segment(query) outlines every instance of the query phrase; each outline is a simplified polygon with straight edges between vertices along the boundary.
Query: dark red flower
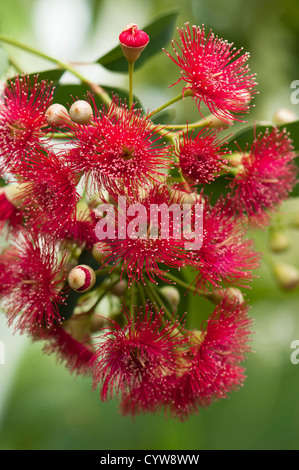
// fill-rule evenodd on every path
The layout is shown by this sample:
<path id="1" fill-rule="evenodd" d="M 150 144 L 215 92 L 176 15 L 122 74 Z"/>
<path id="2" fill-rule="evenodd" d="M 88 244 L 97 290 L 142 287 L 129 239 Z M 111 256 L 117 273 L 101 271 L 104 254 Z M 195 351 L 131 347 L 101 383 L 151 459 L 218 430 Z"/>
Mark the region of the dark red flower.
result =
<path id="1" fill-rule="evenodd" d="M 23 223 L 23 215 L 21 211 L 7 198 L 6 193 L 4 188 L 0 192 L 0 232 L 2 232 L 5 228 L 8 234 L 17 232 L 21 227 Z"/>
<path id="2" fill-rule="evenodd" d="M 108 110 L 96 111 L 93 125 L 77 126 L 73 128 L 76 140 L 76 149 L 69 155 L 75 172 L 91 175 L 92 182 L 97 186 L 100 191 L 104 188 L 111 192 L 118 192 L 124 188 L 128 191 L 148 184 L 149 181 L 157 181 L 163 174 L 162 170 L 169 167 L 171 149 L 163 144 L 157 130 L 147 118 L 141 114 L 141 110 L 128 109 L 114 101 L 110 106 Z"/>
<path id="3" fill-rule="evenodd" d="M 94 378 L 93 385 L 96 389 L 99 383 L 101 387 L 101 399 L 106 400 L 115 396 L 120 396 L 125 401 L 132 391 L 136 399 L 135 391 L 142 390 L 138 395 L 140 402 L 139 407 L 154 408 L 165 401 L 164 390 L 161 386 L 164 377 L 177 370 L 179 364 L 180 350 L 186 343 L 185 337 L 180 333 L 181 327 L 177 321 L 172 322 L 164 319 L 164 312 L 162 308 L 159 312 L 154 305 L 146 304 L 144 313 L 142 308 L 135 310 L 134 315 L 130 316 L 125 312 L 127 319 L 127 324 L 122 328 L 113 322 L 99 338 L 97 346 L 97 362 L 92 361 L 91 365 L 94 370 Z"/>
<path id="4" fill-rule="evenodd" d="M 182 236 L 183 227 L 182 216 L 182 203 L 178 197 L 178 191 L 170 193 L 168 186 L 160 184 L 144 190 L 142 195 L 136 194 L 135 198 L 123 196 L 121 200 L 117 199 L 117 205 L 112 214 L 115 221 L 115 230 L 112 226 L 112 237 L 108 231 L 107 237 L 103 227 L 111 220 L 109 214 L 98 222 L 96 229 L 96 234 L 100 240 L 104 241 L 110 246 L 111 254 L 104 263 L 116 266 L 122 265 L 122 271 L 128 275 L 130 281 L 144 282 L 146 275 L 152 282 L 156 282 L 156 277 L 167 281 L 165 274 L 165 268 L 180 268 L 184 266 L 188 255 L 184 250 L 184 242 Z M 98 210 L 103 209 L 99 205 Z"/>
<path id="5" fill-rule="evenodd" d="M 23 232 L 15 242 L 14 246 L 10 246 L 1 257 L 1 263 L 2 267 L 0 272 L 2 289 L 1 296 L 1 305 L 7 316 L 9 324 L 15 323 L 15 328 L 23 332 L 32 333 L 42 327 L 46 328 L 62 321 L 59 311 L 59 304 L 65 303 L 65 295 L 63 287 L 66 276 L 64 272 L 64 266 L 66 259 L 65 255 L 57 253 L 55 245 L 46 239 Z"/>
<path id="6" fill-rule="evenodd" d="M 187 85 L 182 92 L 190 91 L 200 111 L 202 102 L 209 108 L 210 112 L 223 121 L 241 120 L 240 113 L 249 112 L 248 104 L 256 86 L 254 75 L 249 73 L 248 63 L 249 53 L 240 54 L 241 50 L 236 50 L 233 45 L 224 40 L 219 38 L 211 31 L 206 35 L 204 28 L 192 26 L 192 30 L 187 22 L 184 28 L 179 29 L 181 44 L 173 40 L 172 45 L 175 56 L 168 55 L 171 59 L 181 70 L 181 76 L 178 81 L 185 81 Z"/>
<path id="7" fill-rule="evenodd" d="M 179 160 L 179 166 L 184 177 L 188 182 L 201 184 L 208 183 L 214 180 L 227 162 L 224 156 L 228 153 L 227 149 L 221 148 L 223 142 L 217 140 L 217 131 L 204 128 L 193 138 L 193 132 L 190 136 L 187 132 L 183 136 L 183 140 L 179 142 L 177 153 Z"/>
<path id="8" fill-rule="evenodd" d="M 1 171 L 16 171 L 19 163 L 23 161 L 25 150 L 33 150 L 40 145 L 45 134 L 42 127 L 46 125 L 45 118 L 45 113 L 52 101 L 53 90 L 50 84 L 45 81 L 38 83 L 38 77 L 37 75 L 31 84 L 29 76 L 18 76 L 5 86 L 0 105 L 0 167 Z"/>
<path id="9" fill-rule="evenodd" d="M 177 416 L 181 419 L 186 419 L 192 413 L 196 413 L 200 407 L 209 406 L 215 400 L 227 397 L 229 393 L 238 389 L 243 383 L 245 379 L 245 370 L 240 364 L 251 350 L 249 343 L 250 339 L 252 320 L 248 317 L 248 304 L 234 304 L 224 301 L 218 305 L 213 313 L 202 326 L 202 330 L 194 339 L 187 370 L 183 374 L 178 375 L 169 400 L 166 406 L 168 407 L 172 416 Z"/>
<path id="10" fill-rule="evenodd" d="M 23 184 L 17 196 L 26 219 L 26 224 L 34 229 L 43 229 L 45 226 L 45 231 L 55 233 L 61 230 L 68 222 L 75 212 L 77 203 L 80 197 L 76 189 L 77 183 L 76 177 L 70 169 L 64 162 L 62 156 L 56 154 L 52 151 L 36 150 L 29 153 L 27 162 L 23 164 L 19 171 L 19 175 Z"/>
<path id="11" fill-rule="evenodd" d="M 252 278 L 252 270 L 259 268 L 260 255 L 255 252 L 253 239 L 247 238 L 245 227 L 234 218 L 224 200 L 219 199 L 213 207 L 208 201 L 204 201 L 203 220 L 203 242 L 200 250 L 190 250 L 190 265 L 196 268 L 196 276 L 195 283 L 198 288 L 206 290 L 209 285 L 213 287 L 220 287 L 222 283 L 235 286 L 247 287 Z"/>
<path id="12" fill-rule="evenodd" d="M 236 176 L 232 181 L 230 185 L 231 195 L 230 193 L 231 212 L 242 217 L 253 225 L 261 227 L 269 223 L 269 219 L 271 214 L 288 196 L 297 182 L 297 174 L 298 170 L 294 160 L 296 156 L 291 140 L 287 132 L 274 127 L 270 132 L 267 128 L 264 134 L 260 133 L 255 139 L 249 150 L 245 150 L 241 159 L 241 164 Z"/>
<path id="13" fill-rule="evenodd" d="M 88 374 L 92 373 L 92 369 L 89 367 L 89 363 L 93 360 L 94 355 L 90 346 L 87 342 L 78 340 L 74 337 L 62 327 L 58 326 L 47 331 L 42 335 L 41 339 L 47 341 L 42 351 L 46 354 L 55 354 L 59 362 L 64 363 L 71 373 L 75 372 L 78 374 Z"/>

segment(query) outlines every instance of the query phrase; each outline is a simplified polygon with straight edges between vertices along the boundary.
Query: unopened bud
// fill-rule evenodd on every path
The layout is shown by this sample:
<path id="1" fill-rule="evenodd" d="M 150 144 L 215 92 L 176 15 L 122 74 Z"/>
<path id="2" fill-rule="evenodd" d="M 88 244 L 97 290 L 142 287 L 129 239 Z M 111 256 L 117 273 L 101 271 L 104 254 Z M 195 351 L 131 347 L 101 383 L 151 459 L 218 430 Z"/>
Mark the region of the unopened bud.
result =
<path id="1" fill-rule="evenodd" d="M 89 327 L 90 332 L 96 332 L 100 330 L 106 326 L 107 324 L 107 320 L 105 317 L 98 315 L 93 315 L 90 322 Z"/>
<path id="2" fill-rule="evenodd" d="M 292 290 L 296 288 L 298 286 L 299 282 L 299 273 L 298 269 L 294 266 L 286 263 L 277 263 L 274 267 L 273 271 L 277 281 L 281 287 L 285 290 Z"/>
<path id="3" fill-rule="evenodd" d="M 252 98 L 251 95 L 248 90 L 242 89 L 241 90 L 237 90 L 234 95 L 234 98 L 229 100 L 230 105 L 237 106 L 241 106 L 248 105 L 250 102 Z"/>
<path id="4" fill-rule="evenodd" d="M 119 36 L 120 45 L 123 51 L 124 55 L 129 63 L 134 63 L 139 57 L 141 53 L 147 45 L 149 41 L 149 37 L 145 31 L 139 30 L 136 24 L 128 24 Z"/>
<path id="5" fill-rule="evenodd" d="M 54 103 L 46 110 L 45 117 L 47 124 L 51 126 L 59 126 L 67 124 L 70 120 L 70 117 L 68 112 L 66 108 L 62 105 L 58 103 Z"/>
<path id="6" fill-rule="evenodd" d="M 281 252 L 285 251 L 289 248 L 290 244 L 288 237 L 287 237 L 283 231 L 278 230 L 274 230 L 270 232 L 269 243 L 270 249 L 274 252 Z"/>
<path id="7" fill-rule="evenodd" d="M 122 297 L 127 291 L 128 285 L 126 280 L 121 280 L 113 286 L 111 290 L 110 290 L 112 294 L 118 297 Z"/>
<path id="8" fill-rule="evenodd" d="M 96 276 L 94 270 L 90 267 L 86 265 L 78 265 L 70 271 L 68 276 L 68 280 L 70 287 L 74 290 L 78 292 L 86 292 L 90 290 L 94 285 L 96 280 Z"/>
<path id="9" fill-rule="evenodd" d="M 101 264 L 103 260 L 112 254 L 112 253 L 110 246 L 106 243 L 102 242 L 98 242 L 93 246 L 92 253 L 92 254 L 96 261 L 100 264 Z"/>
<path id="10" fill-rule="evenodd" d="M 196 193 L 192 192 L 181 191 L 181 190 L 172 188 L 170 192 L 170 197 L 172 201 L 176 203 L 187 204 L 191 204 L 191 205 L 195 204 L 197 200 L 197 196 Z"/>
<path id="11" fill-rule="evenodd" d="M 297 117 L 295 113 L 291 110 L 285 108 L 281 108 L 274 112 L 272 119 L 274 124 L 278 125 L 288 123 L 297 120 Z"/>
<path id="12" fill-rule="evenodd" d="M 221 129 L 225 130 L 231 127 L 233 123 L 233 121 L 231 120 L 227 120 L 225 121 L 221 120 L 215 116 L 213 115 L 212 115 L 207 118 L 207 124 L 210 128 L 217 129 Z"/>
<path id="13" fill-rule="evenodd" d="M 212 293 L 207 295 L 208 299 L 216 305 L 225 300 L 232 303 L 236 303 L 240 304 L 244 303 L 244 298 L 242 292 L 237 288 L 233 287 L 229 287 L 229 288 L 222 289 L 218 289 L 213 292 Z"/>
<path id="14" fill-rule="evenodd" d="M 160 291 L 162 294 L 166 299 L 174 310 L 178 307 L 180 300 L 180 294 L 178 290 L 173 286 L 168 285 L 160 288 Z"/>
<path id="15" fill-rule="evenodd" d="M 85 125 L 90 124 L 92 119 L 93 113 L 91 105 L 86 101 L 82 100 L 76 100 L 71 106 L 69 111 L 71 120 L 75 123 Z"/>
<path id="16" fill-rule="evenodd" d="M 4 191 L 5 195 L 9 202 L 18 209 L 21 208 L 23 203 L 22 192 L 26 190 L 26 186 L 29 186 L 29 183 L 11 183 L 7 185 L 6 185 L 4 189 Z"/>

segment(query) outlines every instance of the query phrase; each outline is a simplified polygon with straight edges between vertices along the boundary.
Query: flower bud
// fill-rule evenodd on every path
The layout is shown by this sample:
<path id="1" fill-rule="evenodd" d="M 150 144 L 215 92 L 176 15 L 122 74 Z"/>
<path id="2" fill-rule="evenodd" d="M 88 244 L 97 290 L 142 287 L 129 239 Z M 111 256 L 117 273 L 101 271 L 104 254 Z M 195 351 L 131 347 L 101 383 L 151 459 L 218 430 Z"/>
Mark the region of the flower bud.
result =
<path id="1" fill-rule="evenodd" d="M 70 120 L 70 117 L 68 112 L 66 108 L 62 105 L 58 103 L 54 103 L 46 110 L 45 117 L 47 124 L 51 126 L 59 126 L 67 124 Z"/>
<path id="2" fill-rule="evenodd" d="M 173 202 L 178 203 L 184 204 L 188 204 L 192 205 L 196 203 L 197 199 L 197 194 L 193 192 L 188 192 L 182 191 L 178 189 L 171 189 L 170 192 L 170 196 Z"/>
<path id="3" fill-rule="evenodd" d="M 128 286 L 127 282 L 126 280 L 122 280 L 114 285 L 110 291 L 112 294 L 118 297 L 122 297 L 126 293 Z"/>
<path id="4" fill-rule="evenodd" d="M 278 125 L 288 123 L 297 120 L 297 117 L 295 113 L 291 110 L 285 108 L 281 108 L 274 112 L 272 119 L 274 124 Z"/>
<path id="5" fill-rule="evenodd" d="M 149 37 L 146 32 L 138 29 L 136 24 L 128 24 L 119 36 L 120 45 L 123 51 L 124 55 L 129 63 L 134 63 L 139 57 L 141 53 L 147 45 L 149 41 Z"/>
<path id="6" fill-rule="evenodd" d="M 173 309 L 174 310 L 178 307 L 180 300 L 180 294 L 178 290 L 173 286 L 168 285 L 160 288 L 160 291 L 169 303 Z"/>
<path id="7" fill-rule="evenodd" d="M 278 230 L 274 230 L 270 232 L 269 243 L 270 249 L 274 252 L 281 252 L 285 251 L 289 248 L 290 244 L 289 240 L 283 231 Z"/>
<path id="8" fill-rule="evenodd" d="M 103 259 L 107 257 L 112 254 L 112 252 L 110 246 L 106 243 L 102 242 L 98 242 L 93 246 L 92 253 L 92 254 L 96 261 L 100 264 L 102 263 Z"/>
<path id="9" fill-rule="evenodd" d="M 70 287 L 74 290 L 78 292 L 86 292 L 90 290 L 94 285 L 96 280 L 96 276 L 94 270 L 90 267 L 86 265 L 78 265 L 70 271 L 68 276 L 68 280 Z"/>
<path id="10" fill-rule="evenodd" d="M 244 298 L 242 293 L 238 288 L 232 287 L 227 287 L 229 288 L 221 289 L 217 289 L 213 292 L 212 293 L 207 295 L 208 299 L 216 305 L 225 300 L 232 303 L 236 303 L 240 304 L 244 303 Z"/>
<path id="11" fill-rule="evenodd" d="M 281 287 L 285 290 L 289 290 L 287 291 L 293 290 L 298 286 L 299 282 L 299 272 L 297 268 L 289 264 L 285 263 L 277 263 L 274 267 L 273 269 L 275 277 L 280 286 Z"/>
<path id="12" fill-rule="evenodd" d="M 233 123 L 234 122 L 230 120 L 223 121 L 213 115 L 212 115 L 208 117 L 207 121 L 208 126 L 213 129 L 220 129 L 225 130 L 231 127 Z"/>
<path id="13" fill-rule="evenodd" d="M 71 105 L 69 113 L 70 113 L 70 117 L 72 121 L 78 124 L 86 125 L 91 123 L 91 121 L 93 114 L 92 108 L 90 104 L 86 101 L 82 100 L 77 100 Z"/>
<path id="14" fill-rule="evenodd" d="M 103 328 L 107 326 L 107 319 L 104 317 L 96 314 L 92 316 L 89 326 L 89 330 L 93 333 L 99 331 Z"/>

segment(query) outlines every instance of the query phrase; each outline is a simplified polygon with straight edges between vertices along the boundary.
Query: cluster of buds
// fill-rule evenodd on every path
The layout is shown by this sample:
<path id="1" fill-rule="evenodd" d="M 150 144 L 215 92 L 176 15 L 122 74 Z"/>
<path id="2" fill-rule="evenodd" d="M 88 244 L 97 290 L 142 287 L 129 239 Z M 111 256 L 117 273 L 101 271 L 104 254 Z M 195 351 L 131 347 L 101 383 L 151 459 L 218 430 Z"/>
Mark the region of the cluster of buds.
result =
<path id="1" fill-rule="evenodd" d="M 122 412 L 132 414 L 165 410 L 172 416 L 184 419 L 239 387 L 245 379 L 242 363 L 250 349 L 251 320 L 244 290 L 250 286 L 254 270 L 259 267 L 260 257 L 248 235 L 248 228 L 268 226 L 272 213 L 288 196 L 296 182 L 295 154 L 289 134 L 275 126 L 254 138 L 251 147 L 232 155 L 221 132 L 249 111 L 256 84 L 247 64 L 249 55 L 235 50 L 232 45 L 199 27 L 185 25 L 179 32 L 180 42 L 172 41 L 174 55 L 166 54 L 180 69 L 179 82 L 185 82 L 181 97 L 191 96 L 201 116 L 201 107 L 204 103 L 212 114 L 197 125 L 155 125 L 151 119 L 154 114 L 121 101 L 115 94 L 109 105 L 97 106 L 92 93 L 73 102 L 68 109 L 55 101 L 55 90 L 51 83 L 18 75 L 5 84 L 0 105 L 0 166 L 2 186 L 0 197 L 0 227 L 8 242 L 0 257 L 0 300 L 9 324 L 20 332 L 45 343 L 45 352 L 54 353 L 73 372 L 91 375 L 94 390 L 99 388 L 102 401 L 118 396 Z M 136 61 L 151 39 L 134 24 L 129 24 L 119 36 L 120 45 L 130 65 Z M 214 311 L 199 328 L 188 329 L 188 312 L 182 308 L 182 297 L 193 295 L 213 304 Z M 223 174 L 227 178 L 226 191 L 214 202 L 206 189 Z M 205 312 L 192 312 L 202 318 Z"/>

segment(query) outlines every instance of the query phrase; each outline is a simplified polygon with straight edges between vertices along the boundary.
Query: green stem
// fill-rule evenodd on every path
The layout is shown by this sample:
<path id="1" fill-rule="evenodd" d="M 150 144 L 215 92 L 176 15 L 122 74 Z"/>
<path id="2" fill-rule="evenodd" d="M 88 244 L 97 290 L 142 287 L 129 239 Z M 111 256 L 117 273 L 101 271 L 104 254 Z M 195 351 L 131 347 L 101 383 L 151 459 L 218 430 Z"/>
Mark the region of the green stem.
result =
<path id="1" fill-rule="evenodd" d="M 208 126 L 209 121 L 207 116 L 207 118 L 206 119 L 202 119 L 193 123 L 187 125 L 185 124 L 180 124 L 174 125 L 168 124 L 170 125 L 165 125 L 165 128 L 177 129 L 182 131 L 183 132 L 184 132 L 190 129 L 194 129 L 195 128 Z"/>
<path id="2" fill-rule="evenodd" d="M 173 281 L 177 284 L 178 284 L 182 287 L 189 290 L 199 294 L 201 294 L 201 292 L 197 289 L 186 283 L 180 279 L 173 275 L 169 273 L 165 273 L 165 276 L 169 279 Z"/>
<path id="3" fill-rule="evenodd" d="M 22 43 L 14 39 L 8 37 L 4 35 L 0 35 L 0 42 L 12 45 L 21 49 L 27 52 L 40 57 L 51 62 L 56 64 L 60 68 L 71 73 L 73 75 L 77 77 L 82 82 L 90 87 L 92 91 L 96 93 L 102 100 L 105 104 L 110 105 L 111 99 L 109 96 L 101 87 L 90 81 L 85 77 L 76 69 L 72 65 L 68 63 L 55 58 L 31 46 Z"/>
<path id="4" fill-rule="evenodd" d="M 146 285 L 148 293 L 153 303 L 157 304 L 160 307 L 158 308 L 163 308 L 165 314 L 168 319 L 171 320 L 173 319 L 173 315 L 165 305 L 158 292 L 157 291 L 156 287 L 149 281 L 146 280 Z"/>
<path id="5" fill-rule="evenodd" d="M 130 287 L 130 291 L 129 308 L 130 313 L 133 317 L 134 312 L 135 296 L 136 291 L 135 288 L 135 282 L 133 281 L 132 285 Z"/>
<path id="6" fill-rule="evenodd" d="M 148 115 L 148 118 L 150 118 L 154 115 L 165 109 L 175 103 L 181 100 L 185 97 L 188 96 L 192 96 L 193 93 L 187 90 L 185 93 L 186 94 L 180 94 L 170 100 L 159 107 L 157 108 Z"/>
<path id="7" fill-rule="evenodd" d="M 133 101 L 133 78 L 134 62 L 128 62 L 129 68 L 129 109 L 133 108 L 132 107 Z"/>

